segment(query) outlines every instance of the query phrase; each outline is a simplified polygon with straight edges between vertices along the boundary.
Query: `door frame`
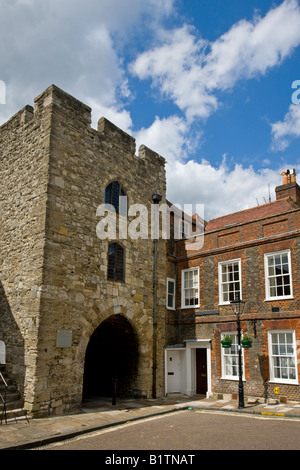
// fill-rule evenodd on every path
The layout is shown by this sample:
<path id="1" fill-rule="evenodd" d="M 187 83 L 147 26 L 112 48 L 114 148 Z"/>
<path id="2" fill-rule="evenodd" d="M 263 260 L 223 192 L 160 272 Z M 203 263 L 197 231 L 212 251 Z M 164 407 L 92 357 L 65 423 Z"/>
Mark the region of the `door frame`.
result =
<path id="1" fill-rule="evenodd" d="M 211 339 L 199 339 L 195 340 L 188 340 L 184 341 L 186 344 L 186 395 L 196 395 L 196 373 L 197 375 L 196 366 L 196 349 L 200 348 L 202 349 L 206 349 L 207 373 L 207 388 L 206 397 L 210 396 L 212 392 L 211 388 L 212 384 L 211 377 Z"/>

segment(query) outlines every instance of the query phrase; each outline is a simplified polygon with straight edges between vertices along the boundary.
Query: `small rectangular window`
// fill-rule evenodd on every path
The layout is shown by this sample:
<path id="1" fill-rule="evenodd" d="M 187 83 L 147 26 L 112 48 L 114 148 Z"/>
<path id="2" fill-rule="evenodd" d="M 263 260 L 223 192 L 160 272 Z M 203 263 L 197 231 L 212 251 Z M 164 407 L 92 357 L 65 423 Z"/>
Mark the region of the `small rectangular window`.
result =
<path id="1" fill-rule="evenodd" d="M 199 307 L 199 268 L 194 268 L 190 269 L 184 270 L 182 272 L 182 280 L 181 278 L 182 286 L 182 308 L 195 307 Z"/>
<path id="2" fill-rule="evenodd" d="M 276 331 L 269 331 L 269 347 L 270 369 L 270 381 L 285 383 L 298 383 L 297 376 L 297 358 L 295 340 L 295 334 L 294 330 L 280 330 Z"/>
<path id="3" fill-rule="evenodd" d="M 237 294 L 241 300 L 242 297 L 241 294 L 241 259 L 237 259 L 219 263 L 219 304 L 227 304 L 236 299 Z"/>
<path id="4" fill-rule="evenodd" d="M 122 246 L 117 243 L 111 243 L 108 247 L 108 261 L 107 278 L 112 280 L 119 281 L 124 281 L 124 250 Z"/>
<path id="5" fill-rule="evenodd" d="M 237 333 L 223 333 L 222 338 L 229 335 L 232 339 L 232 343 L 230 348 L 221 348 L 222 360 L 222 378 L 227 379 L 239 379 L 239 367 L 238 344 L 238 338 Z M 242 372 L 244 377 L 244 371 L 243 350 L 242 353 Z"/>
<path id="6" fill-rule="evenodd" d="M 266 300 L 272 300 L 292 297 L 292 290 L 291 267 L 290 252 L 288 249 L 287 251 L 265 254 L 265 271 L 266 293 Z"/>
<path id="7" fill-rule="evenodd" d="M 167 284 L 166 301 L 166 305 L 168 309 L 175 310 L 175 280 L 170 278 L 167 278 Z"/>

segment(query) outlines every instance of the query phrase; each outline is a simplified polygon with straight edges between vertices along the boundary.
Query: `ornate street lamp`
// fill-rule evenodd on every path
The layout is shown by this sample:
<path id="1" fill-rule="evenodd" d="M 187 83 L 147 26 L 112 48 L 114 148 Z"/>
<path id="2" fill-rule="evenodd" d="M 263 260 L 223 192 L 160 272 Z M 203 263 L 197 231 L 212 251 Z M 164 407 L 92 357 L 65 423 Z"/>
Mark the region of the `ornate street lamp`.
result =
<path id="1" fill-rule="evenodd" d="M 241 333 L 240 316 L 244 309 L 245 302 L 241 300 L 239 294 L 236 294 L 235 300 L 231 301 L 230 303 L 233 308 L 234 312 L 237 317 L 237 326 L 238 348 L 239 375 L 238 398 L 238 409 L 244 408 L 244 397 L 243 382 L 242 365 L 242 361 L 241 338 Z"/>

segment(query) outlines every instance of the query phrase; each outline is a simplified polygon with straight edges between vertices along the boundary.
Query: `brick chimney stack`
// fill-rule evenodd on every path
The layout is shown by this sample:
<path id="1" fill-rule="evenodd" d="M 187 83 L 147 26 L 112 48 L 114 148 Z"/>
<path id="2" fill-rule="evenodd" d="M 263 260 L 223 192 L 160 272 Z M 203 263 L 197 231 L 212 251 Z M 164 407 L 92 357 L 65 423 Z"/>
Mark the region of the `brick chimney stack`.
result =
<path id="1" fill-rule="evenodd" d="M 282 185 L 275 188 L 276 196 L 276 200 L 290 197 L 292 199 L 298 204 L 300 205 L 300 188 L 296 181 L 296 173 L 295 169 L 290 169 L 292 170 L 287 169 L 281 173 L 282 179 Z"/>

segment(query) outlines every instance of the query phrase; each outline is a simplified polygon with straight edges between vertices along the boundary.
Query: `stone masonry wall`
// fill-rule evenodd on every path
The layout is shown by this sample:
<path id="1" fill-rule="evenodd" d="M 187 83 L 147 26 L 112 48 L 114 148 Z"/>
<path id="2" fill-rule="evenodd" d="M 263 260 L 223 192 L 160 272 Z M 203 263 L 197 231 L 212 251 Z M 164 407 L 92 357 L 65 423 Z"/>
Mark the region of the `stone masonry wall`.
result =
<path id="1" fill-rule="evenodd" d="M 20 392 L 25 394 L 25 398 L 33 395 L 36 381 L 36 360 L 39 323 L 40 295 L 42 282 L 45 234 L 46 201 L 47 201 L 50 117 L 43 114 L 37 107 L 33 115 L 33 107 L 27 106 L 19 112 L 0 128 L 0 211 L 1 215 L 0 234 L 0 339 L 4 341 L 6 346 L 6 370 L 17 381 Z"/>
<path id="2" fill-rule="evenodd" d="M 128 206 L 138 203 L 148 207 L 150 235 L 152 192 L 161 193 L 164 203 L 166 189 L 164 159 L 143 145 L 135 155 L 135 140 L 105 119 L 100 119 L 97 130 L 91 128 L 91 108 L 52 85 L 35 100 L 35 109 L 27 108 L 0 130 L 6 154 L 2 154 L 6 165 L 2 206 L 6 220 L 1 226 L 1 276 L 6 302 L 0 313 L 4 316 L 4 330 L 0 332 L 8 346 L 8 356 L 21 385 L 25 374 L 25 405 L 29 412 L 38 415 L 63 413 L 79 406 L 81 402 L 85 353 L 91 335 L 100 324 L 112 315 L 123 315 L 132 326 L 138 339 L 139 351 L 138 373 L 134 384 L 135 392 L 142 396 L 150 397 L 152 392 L 153 312 L 153 241 L 150 236 L 147 240 L 126 238 L 119 241 L 125 249 L 125 282 L 107 281 L 107 262 L 108 240 L 100 240 L 95 233 L 100 218 L 96 215 L 97 207 L 104 202 L 105 188 L 111 181 L 118 180 L 128 197 Z M 161 239 L 158 243 L 158 268 L 157 351 L 156 394 L 161 396 L 164 390 L 163 349 L 165 342 L 165 312 L 166 244 Z M 67 344 L 57 343 L 58 333 L 68 333 Z M 19 368 L 15 365 L 17 348 L 22 349 Z M 13 342 L 8 336 L 12 328 L 15 332 Z"/>
<path id="3" fill-rule="evenodd" d="M 153 292 L 153 241 L 150 237 L 150 207 L 153 191 L 165 195 L 165 180 L 164 159 L 145 147 L 140 148 L 139 156 L 135 156 L 135 140 L 105 119 L 100 119 L 97 131 L 90 127 L 90 110 L 84 105 L 55 87 L 50 87 L 41 97 L 52 116 L 50 169 L 46 229 L 46 241 L 43 289 L 41 303 L 41 319 L 38 350 L 39 381 L 35 402 L 40 414 L 43 410 L 58 413 L 67 410 L 81 403 L 85 351 L 91 335 L 101 323 L 112 315 L 121 314 L 131 323 L 137 336 L 139 345 L 139 360 L 138 375 L 134 386 L 135 392 L 142 396 L 151 396 L 152 378 Z M 128 206 L 137 203 L 147 205 L 149 214 L 149 239 L 125 239 L 119 240 L 125 250 L 125 283 L 107 280 L 107 263 L 108 241 L 97 238 L 96 229 L 99 218 L 96 214 L 97 208 L 104 200 L 106 186 L 115 179 L 121 184 L 128 198 Z M 158 347 L 157 394 L 163 394 L 163 363 L 165 296 L 165 242 L 159 242 L 158 297 L 160 305 L 158 311 Z M 72 331 L 72 347 L 56 348 L 57 330 Z"/>

